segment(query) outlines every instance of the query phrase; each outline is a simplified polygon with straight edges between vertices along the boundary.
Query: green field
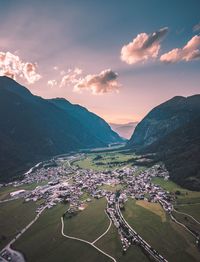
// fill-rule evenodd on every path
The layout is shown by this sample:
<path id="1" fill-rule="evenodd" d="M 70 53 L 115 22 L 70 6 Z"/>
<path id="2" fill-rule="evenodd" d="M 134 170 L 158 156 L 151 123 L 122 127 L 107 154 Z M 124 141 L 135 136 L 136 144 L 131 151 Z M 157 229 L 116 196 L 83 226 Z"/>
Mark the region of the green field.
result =
<path id="1" fill-rule="evenodd" d="M 148 203 L 148 207 L 145 207 L 138 204 L 133 200 L 127 200 L 125 207 L 124 216 L 128 222 L 148 243 L 164 256 L 167 260 L 175 262 L 180 262 L 185 261 L 189 262 L 195 261 L 199 261 L 200 258 L 200 254 L 195 245 L 195 239 L 186 231 L 181 227 L 170 220 L 167 214 L 166 216 L 166 220 L 162 219 L 161 213 L 159 213 L 157 208 L 153 207 L 153 211 L 151 211 L 151 203 Z M 162 207 L 160 207 L 160 212 L 161 212 Z"/>
<path id="2" fill-rule="evenodd" d="M 48 182 L 49 181 L 45 181 L 41 182 L 38 183 L 36 182 L 29 184 L 25 184 L 17 187 L 11 186 L 1 187 L 0 190 L 0 200 L 4 200 L 10 198 L 10 193 L 16 191 L 23 189 L 28 190 L 32 190 L 36 188 L 37 186 L 41 186 L 47 184 Z"/>
<path id="3" fill-rule="evenodd" d="M 200 203 L 196 203 L 198 204 L 187 204 L 175 206 L 176 209 L 181 212 L 186 213 L 192 216 L 197 220 L 200 222 Z"/>
<path id="4" fill-rule="evenodd" d="M 106 262 L 111 260 L 107 258 L 92 247 L 87 244 L 74 240 L 67 239 L 61 235 L 61 217 L 66 210 L 68 206 L 61 204 L 51 209 L 46 211 L 28 231 L 15 243 L 14 248 L 20 251 L 24 254 L 27 261 L 34 262 L 53 262 L 57 261 L 62 262 L 70 261 L 76 262 L 85 261 Z"/>
<path id="5" fill-rule="evenodd" d="M 80 168 L 87 169 L 91 169 L 97 171 L 102 171 L 107 169 L 108 170 L 112 170 L 121 166 L 123 166 L 128 165 L 127 161 L 133 159 L 134 159 L 135 155 L 133 153 L 113 152 L 105 152 L 103 153 L 99 153 L 87 154 L 85 158 L 74 162 L 73 165 L 77 166 Z"/>
<path id="6" fill-rule="evenodd" d="M 1 203 L 0 206 L 0 249 L 4 247 L 9 241 L 13 239 L 16 234 L 34 218 L 36 214 L 35 211 L 37 206 L 35 203 L 31 202 L 27 203 L 23 203 L 22 200 L 14 200 L 9 202 Z"/>
<path id="7" fill-rule="evenodd" d="M 106 198 L 102 198 L 98 200 L 93 200 L 86 208 L 86 209 L 80 212 L 75 216 L 71 218 L 66 218 L 64 219 L 65 225 L 65 231 L 64 229 L 65 234 L 76 237 L 81 238 L 90 242 L 94 241 L 97 238 L 106 230 L 109 224 L 109 220 L 107 216 L 104 211 L 104 210 L 106 206 Z"/>
<path id="8" fill-rule="evenodd" d="M 173 215 L 176 219 L 176 220 L 180 222 L 189 228 L 192 232 L 196 232 L 199 236 L 200 234 L 200 223 L 199 225 L 196 221 L 186 214 L 184 214 L 173 211 Z M 179 211 L 181 210 L 176 209 Z"/>
<path id="9" fill-rule="evenodd" d="M 181 187 L 172 181 L 170 180 L 165 180 L 162 178 L 153 178 L 152 181 L 155 184 L 159 185 L 167 191 L 174 193 L 178 191 L 180 192 L 180 195 L 176 195 L 176 203 L 179 204 L 185 204 L 196 203 L 200 203 L 200 192 L 195 191 L 191 191 L 187 189 L 185 189 Z"/>

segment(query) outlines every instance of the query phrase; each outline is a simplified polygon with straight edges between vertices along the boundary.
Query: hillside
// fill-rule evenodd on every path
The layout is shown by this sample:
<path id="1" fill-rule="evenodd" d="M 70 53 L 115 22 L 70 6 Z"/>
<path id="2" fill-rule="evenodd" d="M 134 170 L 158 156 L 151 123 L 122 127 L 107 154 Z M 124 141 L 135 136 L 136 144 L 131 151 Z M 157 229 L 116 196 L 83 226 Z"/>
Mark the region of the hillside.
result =
<path id="1" fill-rule="evenodd" d="M 96 138 L 96 139 L 101 141 L 102 143 L 106 144 L 118 142 L 121 140 L 117 134 L 111 130 L 110 126 L 101 118 L 93 113 L 90 112 L 85 108 L 79 105 L 73 104 L 70 103 L 70 102 L 63 98 L 58 98 L 49 100 L 51 102 L 61 109 L 63 110 L 69 115 L 75 118 L 84 127 L 88 134 L 90 134 Z"/>
<path id="2" fill-rule="evenodd" d="M 200 190 L 200 94 L 186 98 L 182 97 L 176 97 L 162 104 L 154 109 L 138 124 L 132 137 L 128 144 L 133 149 L 141 153 L 156 153 L 156 159 L 164 161 L 165 164 L 170 173 L 171 179 L 177 183 L 185 187 L 196 190 Z"/>
<path id="3" fill-rule="evenodd" d="M 30 91 L 13 80 L 6 77 L 0 77 L 0 118 L 1 122 L 0 135 L 0 179 L 4 180 L 16 175 L 19 175 L 34 163 L 51 156 L 83 148 L 101 147 L 113 142 L 121 141 L 120 137 L 110 129 L 109 125 L 102 119 L 85 109 L 80 107 L 84 114 L 85 120 L 80 121 L 80 117 L 72 104 L 65 100 L 65 104 L 72 108 L 68 111 L 55 103 L 55 100 L 46 100 L 40 97 L 32 95 Z M 92 132 L 87 131 L 91 128 L 87 126 L 87 116 L 90 121 L 90 125 L 94 125 Z M 96 130 L 101 130 L 102 134 L 96 133 Z"/>

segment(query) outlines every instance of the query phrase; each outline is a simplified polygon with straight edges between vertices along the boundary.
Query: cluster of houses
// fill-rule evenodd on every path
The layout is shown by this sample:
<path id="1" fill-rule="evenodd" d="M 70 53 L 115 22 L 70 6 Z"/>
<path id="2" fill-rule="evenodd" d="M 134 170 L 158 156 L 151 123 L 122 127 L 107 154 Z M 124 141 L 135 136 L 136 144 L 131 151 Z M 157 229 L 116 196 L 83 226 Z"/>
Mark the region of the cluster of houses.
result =
<path id="1" fill-rule="evenodd" d="M 27 184 L 37 183 L 39 184 L 34 190 L 27 190 L 21 189 L 10 193 L 11 198 L 24 197 L 25 202 L 43 200 L 41 206 L 37 211 L 45 205 L 50 208 L 62 201 L 70 204 L 69 212 L 83 210 L 85 206 L 84 203 L 91 201 L 91 198 L 95 198 L 108 197 L 110 192 L 109 187 L 114 187 L 121 185 L 120 197 L 124 199 L 124 201 L 129 197 L 137 199 L 144 199 L 151 202 L 160 202 L 164 209 L 169 212 L 172 210 L 172 203 L 171 195 L 166 192 L 160 187 L 151 182 L 152 178 L 156 176 L 163 177 L 164 179 L 168 179 L 168 173 L 162 165 L 156 165 L 143 171 L 137 166 L 123 167 L 113 170 L 97 171 L 86 169 L 79 169 L 70 163 L 83 157 L 83 154 L 78 154 L 73 156 L 61 157 L 44 163 L 40 163 L 25 174 L 23 180 L 12 182 L 7 185 L 17 187 Z M 45 185 L 40 185 L 40 183 L 46 181 Z M 87 199 L 83 196 L 87 194 Z"/>
<path id="2" fill-rule="evenodd" d="M 108 204 L 106 211 L 112 220 L 118 230 L 121 240 L 124 252 L 125 252 L 131 243 L 137 243 L 138 239 L 137 237 L 128 237 L 130 234 L 125 227 L 122 226 L 122 222 L 119 214 L 118 214 L 115 206 L 116 202 L 116 196 L 118 196 L 118 203 L 121 208 L 129 197 L 139 200 L 145 200 L 151 202 L 159 202 L 166 211 L 170 213 L 172 211 L 173 207 L 172 203 L 173 199 L 171 195 L 160 187 L 152 183 L 152 177 L 161 177 L 168 180 L 169 175 L 163 165 L 154 165 L 153 167 L 143 170 L 137 166 L 132 166 L 118 167 L 118 169 L 113 170 L 97 171 L 86 169 L 81 169 L 70 164 L 74 161 L 83 157 L 83 154 L 73 156 L 61 157 L 37 166 L 25 174 L 23 180 L 16 182 L 14 182 L 7 184 L 16 187 L 26 184 L 39 183 L 45 181 L 47 182 L 43 185 L 38 185 L 34 190 L 27 190 L 21 189 L 10 193 L 11 198 L 23 197 L 25 202 L 41 200 L 41 204 L 38 208 L 36 212 L 40 212 L 44 207 L 51 208 L 61 202 L 69 203 L 65 216 L 71 216 L 85 209 L 88 202 L 92 201 L 92 198 L 98 198 L 106 197 Z M 114 193 L 108 188 L 117 187 L 121 184 L 121 189 Z"/>

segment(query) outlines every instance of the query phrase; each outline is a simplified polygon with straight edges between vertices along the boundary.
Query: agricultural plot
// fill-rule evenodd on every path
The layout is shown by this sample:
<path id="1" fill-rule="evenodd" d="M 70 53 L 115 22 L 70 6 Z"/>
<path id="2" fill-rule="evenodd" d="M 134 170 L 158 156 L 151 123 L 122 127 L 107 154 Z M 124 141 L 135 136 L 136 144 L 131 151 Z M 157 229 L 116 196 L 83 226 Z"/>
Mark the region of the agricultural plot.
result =
<path id="1" fill-rule="evenodd" d="M 35 217 L 35 211 L 37 207 L 38 206 L 34 203 L 23 203 L 23 200 L 14 200 L 9 202 L 1 203 L 0 206 L 0 249 L 6 246 L 6 244 L 16 236 L 23 228 L 25 226 Z"/>
<path id="2" fill-rule="evenodd" d="M 195 239 L 184 229 L 180 226 L 171 221 L 171 220 L 167 214 L 164 216 L 161 205 L 160 209 L 153 204 L 147 202 L 144 204 L 138 203 L 133 200 L 128 200 L 125 206 L 125 210 L 123 213 L 125 218 L 128 222 L 148 243 L 160 253 L 170 261 L 178 262 L 185 261 L 199 261 L 199 252 L 195 244 Z"/>
<path id="3" fill-rule="evenodd" d="M 73 164 L 83 169 L 91 169 L 96 171 L 111 170 L 115 169 L 121 166 L 129 165 L 130 164 L 129 160 L 130 161 L 134 160 L 135 156 L 133 153 L 113 152 L 106 152 L 108 153 L 88 154 L 84 159 L 77 161 L 76 160 Z"/>
<path id="4" fill-rule="evenodd" d="M 31 262 L 53 262 L 57 261 L 61 262 L 72 261 L 76 262 L 85 261 L 91 261 L 104 262 L 111 261 L 88 244 L 82 243 L 78 241 L 65 238 L 61 234 L 61 217 L 66 210 L 68 206 L 61 204 L 53 208 L 44 212 L 44 213 L 32 227 L 15 243 L 14 248 L 22 252 L 27 260 Z"/>

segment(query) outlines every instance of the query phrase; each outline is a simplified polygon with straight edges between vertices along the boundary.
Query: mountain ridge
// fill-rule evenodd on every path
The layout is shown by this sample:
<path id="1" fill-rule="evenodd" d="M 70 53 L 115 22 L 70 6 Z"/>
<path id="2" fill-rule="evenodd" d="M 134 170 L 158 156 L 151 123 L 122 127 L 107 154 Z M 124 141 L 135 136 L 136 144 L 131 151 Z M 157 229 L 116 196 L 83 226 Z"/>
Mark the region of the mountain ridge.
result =
<path id="1" fill-rule="evenodd" d="M 20 173 L 28 168 L 34 163 L 55 155 L 85 148 L 100 147 L 104 147 L 109 143 L 121 141 L 121 139 L 116 133 L 112 131 L 107 123 L 94 114 L 81 108 L 85 113 L 85 119 L 90 118 L 91 122 L 95 120 L 93 131 L 88 132 L 85 124 L 76 117 L 73 113 L 74 108 L 73 104 L 65 102 L 73 108 L 71 114 L 57 105 L 54 100 L 46 99 L 33 95 L 30 91 L 13 80 L 6 77 L 0 77 L 0 118 L 1 122 L 0 135 L 0 179 L 8 178 Z M 96 129 L 102 130 L 106 139 L 105 141 L 99 136 L 94 133 Z M 101 125 L 99 125 L 98 119 L 100 119 Z"/>
<path id="2" fill-rule="evenodd" d="M 170 174 L 171 179 L 180 185 L 193 190 L 200 190 L 200 114 L 200 95 L 198 94 L 187 97 L 175 97 L 159 105 L 150 111 L 137 126 L 131 138 L 128 143 L 128 147 L 141 154 L 150 153 L 154 153 L 153 158 L 157 161 L 163 161 Z"/>

